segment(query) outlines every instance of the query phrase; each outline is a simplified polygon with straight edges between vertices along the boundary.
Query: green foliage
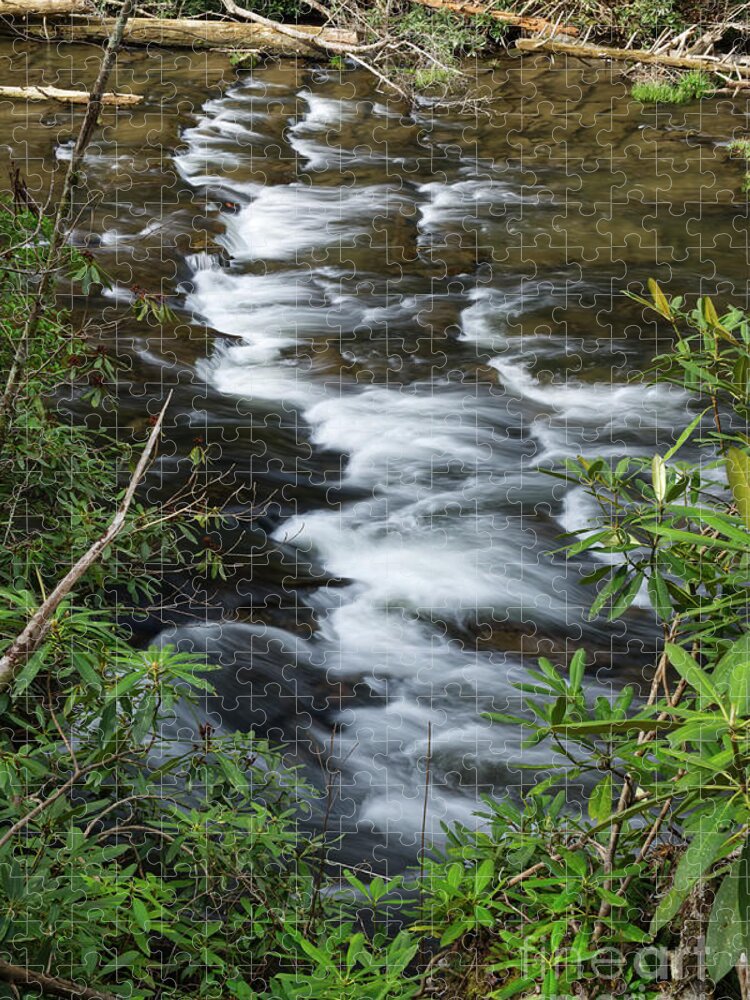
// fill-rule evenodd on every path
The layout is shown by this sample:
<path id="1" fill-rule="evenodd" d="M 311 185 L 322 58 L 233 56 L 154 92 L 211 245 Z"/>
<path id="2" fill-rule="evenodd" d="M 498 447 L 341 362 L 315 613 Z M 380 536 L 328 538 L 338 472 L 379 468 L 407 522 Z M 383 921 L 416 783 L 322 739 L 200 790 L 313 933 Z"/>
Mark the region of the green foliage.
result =
<path id="1" fill-rule="evenodd" d="M 614 28 L 623 34 L 629 36 L 635 35 L 637 41 L 642 41 L 656 36 L 668 28 L 676 32 L 685 27 L 685 5 L 677 0 L 629 0 L 628 4 L 613 4 L 610 9 Z"/>
<path id="2" fill-rule="evenodd" d="M 644 81 L 634 84 L 631 90 L 632 98 L 645 104 L 654 103 L 683 104 L 702 99 L 712 94 L 714 89 L 711 79 L 706 73 L 699 71 L 691 71 L 680 76 L 676 82 L 672 82 L 660 80 Z"/>
<path id="3" fill-rule="evenodd" d="M 4 737 L 0 748 L 1 821 L 14 835 L 0 839 L 0 888 L 3 898 L 2 946 L 12 957 L 27 954 L 29 968 L 63 970 L 75 980 L 104 984 L 114 992 L 134 998 L 150 996 L 167 983 L 166 996 L 250 996 L 247 981 L 269 975 L 286 949 L 286 919 L 308 911 L 313 885 L 307 859 L 316 845 L 299 837 L 293 820 L 295 799 L 306 790 L 277 769 L 266 745 L 250 735 L 219 736 L 203 725 L 202 739 L 183 748 L 168 741 L 171 714 L 179 704 L 182 714 L 207 686 L 204 662 L 166 647 L 137 652 L 124 643 L 100 614 L 66 609 L 59 610 L 51 639 L 23 671 L 10 694 L 3 696 Z M 5 614 L 3 632 L 12 635 L 17 623 Z M 34 803 L 44 806 L 31 816 Z"/>
<path id="4" fill-rule="evenodd" d="M 73 996 L 79 983 L 130 1000 L 145 998 L 306 998 L 405 1000 L 418 989 L 411 966 L 417 945 L 408 935 L 362 934 L 347 919 L 353 903 L 336 900 L 325 873 L 325 846 L 303 828 L 320 797 L 266 742 L 249 733 L 217 733 L 207 719 L 213 669 L 203 658 L 167 647 L 135 650 L 115 624 L 114 597 L 125 590 L 138 606 L 160 595 L 159 567 L 190 564 L 193 573 L 209 578 L 224 575 L 224 563 L 206 531 L 222 519 L 193 485 L 210 474 L 209 446 L 199 438 L 188 456 L 191 470 L 176 499 L 132 505 L 123 532 L 54 612 L 44 642 L 24 661 L 0 699 L 0 956 L 32 981 L 12 994 L 24 1000 L 40 994 L 33 977 L 46 974 L 66 981 Z M 92 291 L 106 280 L 91 255 L 65 246 L 37 333 L 24 356 L 6 431 L 0 442 L 2 559 L 0 563 L 0 651 L 9 649 L 60 576 L 110 523 L 129 475 L 130 449 L 104 430 L 67 414 L 57 405 L 64 392 L 86 414 L 108 414 L 115 406 L 116 363 L 98 346 L 102 328 L 78 330 L 66 305 L 74 293 L 83 307 Z M 16 355 L 39 273 L 48 268 L 49 221 L 27 206 L 0 205 L 1 361 L 7 369 Z M 168 302 L 160 293 L 134 288 L 135 319 L 159 325 L 173 322 Z M 382 897 L 386 885 L 377 879 L 362 894 L 373 901 Z"/>
<path id="5" fill-rule="evenodd" d="M 274 979 L 274 998 L 281 1000 L 307 1000 L 311 997 L 321 1000 L 409 1000 L 417 995 L 419 984 L 416 975 L 409 975 L 408 970 L 419 944 L 406 932 L 400 932 L 390 940 L 382 934 L 376 934 L 371 941 L 361 932 L 355 932 L 352 923 L 345 922 L 331 930 L 325 942 L 316 946 L 299 933 L 290 928 L 289 935 L 297 946 L 301 955 L 312 961 L 309 968 L 281 974 Z"/>
<path id="6" fill-rule="evenodd" d="M 482 19 L 468 18 L 447 12 L 409 4 L 403 12 L 398 15 L 397 28 L 400 36 L 409 40 L 432 53 L 442 61 L 449 63 L 459 54 L 468 54 L 480 51 L 487 46 L 489 28 L 500 23 L 491 18 Z"/>
<path id="7" fill-rule="evenodd" d="M 0 955 L 35 972 L 48 971 L 133 1000 L 144 998 L 318 998 L 322 1000 L 408 1000 L 419 988 L 410 966 L 418 945 L 406 932 L 391 938 L 377 931 L 369 938 L 346 921 L 346 905 L 322 897 L 321 845 L 300 828 L 301 808 L 315 808 L 317 794 L 253 733 L 220 734 L 203 720 L 212 669 L 201 657 L 165 647 L 136 651 L 111 627 L 107 613 L 74 609 L 71 603 L 59 607 L 48 641 L 19 674 L 11 691 L 0 696 L 3 725 L 0 736 Z M 24 623 L 34 595 L 2 592 L 8 610 L 0 613 L 0 640 L 10 640 Z M 351 875 L 349 880 L 375 903 L 387 888 L 381 879 L 366 887 Z M 190 723 L 194 738 L 177 737 Z"/>
<path id="8" fill-rule="evenodd" d="M 416 87 L 420 90 L 427 90 L 436 86 L 448 84 L 452 80 L 452 75 L 450 71 L 437 66 L 433 66 L 427 68 L 417 69 L 414 74 L 414 82 Z"/>
<path id="9" fill-rule="evenodd" d="M 225 14 L 221 0 L 147 0 L 142 8 L 159 17 L 166 18 L 214 17 Z M 259 14 L 270 18 L 290 22 L 310 20 L 310 8 L 301 0 L 254 0 L 243 5 Z"/>
<path id="10" fill-rule="evenodd" d="M 0 584 L 45 594 L 56 583 L 61 567 L 80 557 L 111 521 L 139 442 L 129 442 L 112 417 L 119 375 L 118 362 L 107 342 L 106 329 L 87 318 L 87 306 L 91 295 L 109 282 L 90 252 L 65 245 L 56 286 L 49 292 L 40 323 L 24 359 L 23 376 L 9 407 L 9 421 L 0 442 Z M 183 485 L 180 501 L 166 499 L 157 512 L 137 500 L 125 529 L 82 583 L 81 595 L 127 593 L 135 604 L 156 598 L 162 577 L 189 560 L 196 566 L 218 554 L 197 543 L 209 527 L 221 524 L 221 515 L 198 489 L 198 469 Z M 9 371 L 36 293 L 36 275 L 47 266 L 46 255 L 52 222 L 37 211 L 9 201 L 0 204 L 0 371 Z M 174 320 L 164 295 L 134 287 L 133 311 L 138 321 L 164 325 Z M 85 422 L 72 416 L 73 409 L 95 418 Z M 204 471 L 210 462 L 204 452 Z M 70 304 L 78 306 L 74 319 Z"/>
<path id="11" fill-rule="evenodd" d="M 233 52 L 230 56 L 230 62 L 231 66 L 239 70 L 253 70 L 259 63 L 259 58 L 257 54 L 253 52 L 243 52 Z"/>
<path id="12" fill-rule="evenodd" d="M 615 697 L 585 678 L 585 652 L 579 649 L 564 669 L 545 659 L 518 687 L 525 701 L 526 715 L 489 717 L 528 730 L 527 745 L 547 744 L 551 756 L 544 773 L 518 804 L 486 800 L 485 827 L 477 832 L 461 827 L 451 831 L 444 856 L 426 865 L 423 908 L 414 929 L 439 941 L 441 975 L 434 977 L 434 994 L 464 982 L 464 997 L 503 997 L 581 993 L 593 997 L 628 990 L 646 997 L 662 996 L 656 980 L 667 973 L 648 964 L 670 949 L 683 964 L 672 983 L 697 981 L 704 959 L 716 981 L 729 975 L 750 941 L 750 639 L 746 582 L 750 565 L 750 319 L 734 308 L 720 316 L 710 298 L 701 299 L 691 310 L 650 281 L 650 298 L 631 296 L 667 324 L 675 339 L 671 350 L 654 360 L 653 378 L 690 392 L 694 414 L 671 448 L 651 458 L 627 456 L 616 462 L 576 458 L 554 475 L 586 488 L 601 511 L 596 523 L 565 542 L 569 560 L 605 556 L 585 578 L 599 589 L 590 613 L 619 620 L 644 588 L 664 638 L 653 666 L 648 698 L 626 687 Z M 571 787 L 586 789 L 580 810 L 564 792 Z M 712 908 L 701 904 L 709 887 L 718 893 Z"/>
<path id="13" fill-rule="evenodd" d="M 488 15 L 469 17 L 415 5 L 404 0 L 394 12 L 378 4 L 362 13 L 374 32 L 386 32 L 398 39 L 398 58 L 395 65 L 388 64 L 388 76 L 406 90 L 419 92 L 436 88 L 446 91 L 458 86 L 465 78 L 461 71 L 461 58 L 487 51 L 504 37 L 507 25 Z"/>
<path id="14" fill-rule="evenodd" d="M 730 157 L 743 161 L 744 174 L 741 185 L 741 189 L 743 193 L 750 193 L 750 139 L 740 139 L 730 142 L 727 148 Z"/>

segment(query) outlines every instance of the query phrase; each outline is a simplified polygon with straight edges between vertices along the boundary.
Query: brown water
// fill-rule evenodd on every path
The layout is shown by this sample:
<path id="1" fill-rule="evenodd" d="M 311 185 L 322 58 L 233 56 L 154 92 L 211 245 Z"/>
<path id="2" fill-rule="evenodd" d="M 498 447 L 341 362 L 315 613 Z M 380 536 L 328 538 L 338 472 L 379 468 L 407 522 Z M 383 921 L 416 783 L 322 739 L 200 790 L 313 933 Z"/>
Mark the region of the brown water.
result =
<path id="1" fill-rule="evenodd" d="M 181 599 L 135 620 L 139 635 L 195 646 L 223 663 L 220 701 L 209 706 L 217 725 L 244 725 L 288 742 L 316 776 L 312 760 L 335 726 L 341 786 L 334 819 L 345 859 L 410 857 L 419 842 L 428 723 L 433 727 L 430 832 L 445 820 L 470 819 L 480 792 L 502 794 L 520 783 L 520 760 L 544 768 L 545 760 L 519 748 L 515 732 L 486 723 L 480 713 L 517 704 L 516 683 L 539 651 L 589 650 L 591 681 L 616 687 L 639 676 L 654 640 L 654 623 L 643 606 L 614 626 L 583 620 L 593 595 L 578 579 L 591 565 L 548 554 L 592 514 L 588 499 L 540 472 L 579 452 L 619 457 L 627 450 L 649 453 L 685 424 L 685 398 L 628 382 L 667 341 L 621 293 L 656 276 L 672 293 L 711 294 L 747 305 L 747 203 L 739 194 L 740 172 L 721 146 L 747 126 L 743 106 L 725 99 L 664 111 L 631 104 L 625 84 L 605 70 L 536 57 L 474 65 L 486 102 L 474 114 L 408 108 L 375 91 L 369 75 L 292 63 L 272 64 L 237 78 L 222 55 L 155 52 L 123 54 L 114 86 L 146 94 L 145 104 L 125 115 L 108 111 L 88 157 L 75 239 L 88 243 L 117 283 L 112 293 L 84 306 L 117 327 L 102 334 L 123 357 L 122 415 L 140 425 L 173 387 L 172 427 L 149 485 L 168 492 L 186 471 L 185 457 L 197 436 L 210 442 L 228 492 L 239 484 L 255 490 L 255 522 L 228 527 L 221 544 L 235 546 L 227 585 L 180 579 Z M 0 105 L 3 141 L 40 192 L 56 159 L 65 157 L 80 111 Z M 84 86 L 96 72 L 96 48 L 51 47 L 0 42 L 0 81 Z M 163 329 L 137 324 L 128 308 L 133 284 L 167 293 L 180 321 Z M 251 504 L 235 499 L 236 514 L 247 515 Z"/>

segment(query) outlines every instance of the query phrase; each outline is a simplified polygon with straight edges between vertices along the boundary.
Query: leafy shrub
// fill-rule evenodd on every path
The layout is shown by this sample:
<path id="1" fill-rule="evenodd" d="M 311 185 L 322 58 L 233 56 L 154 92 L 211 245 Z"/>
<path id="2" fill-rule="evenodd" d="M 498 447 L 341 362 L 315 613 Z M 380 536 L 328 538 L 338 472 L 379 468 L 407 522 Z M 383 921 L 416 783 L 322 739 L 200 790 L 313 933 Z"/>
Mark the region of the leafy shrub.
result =
<path id="1" fill-rule="evenodd" d="M 135 602 L 151 600 L 160 590 L 152 563 L 183 563 L 182 543 L 197 544 L 193 523 L 203 532 L 220 515 L 186 490 L 187 509 L 136 504 L 108 556 L 94 565 L 53 613 L 45 639 L 17 668 L 0 697 L 0 993 L 25 998 L 56 990 L 73 996 L 82 982 L 97 995 L 139 998 L 262 998 L 315 996 L 350 1000 L 412 997 L 417 989 L 410 967 L 417 945 L 406 935 L 355 932 L 348 920 L 353 902 L 336 901 L 325 870 L 325 846 L 306 830 L 320 795 L 255 734 L 215 732 L 207 713 L 212 667 L 204 658 L 170 648 L 135 649 L 114 623 L 117 612 L 107 605 L 122 586 Z M 57 409 L 61 391 L 76 395 L 84 413 L 116 405 L 109 393 L 115 364 L 98 349 L 93 329 L 79 334 L 60 291 L 83 297 L 106 280 L 91 256 L 62 243 L 41 321 L 28 347 L 0 443 L 3 560 L 0 564 L 0 650 L 7 651 L 21 633 L 62 571 L 97 538 L 117 507 L 130 448 Z M 1 356 L 7 368 L 17 349 L 39 273 L 49 268 L 49 219 L 20 199 L 0 207 Z M 143 322 L 170 323 L 172 317 L 161 295 L 139 291 L 135 312 Z M 209 562 L 198 543 L 193 572 L 208 576 L 222 564 Z M 201 442 L 191 450 L 190 465 L 206 472 L 206 446 Z M 381 895 L 375 882 L 362 893 L 374 902 Z"/>
<path id="2" fill-rule="evenodd" d="M 169 18 L 214 17 L 226 13 L 221 0 L 149 0 L 143 6 L 158 17 Z M 245 5 L 250 9 L 272 19 L 290 22 L 311 20 L 311 9 L 301 0 L 255 0 Z"/>
<path id="3" fill-rule="evenodd" d="M 0 841 L 0 888 L 3 898 L 2 950 L 6 958 L 39 973 L 49 968 L 69 979 L 91 983 L 134 999 L 155 995 L 248 997 L 281 964 L 288 945 L 286 920 L 296 921 L 309 911 L 313 881 L 307 861 L 316 844 L 300 837 L 292 818 L 304 786 L 294 787 L 264 743 L 251 735 L 222 736 L 196 721 L 194 743 L 170 746 L 173 713 L 197 702 L 206 668 L 197 658 L 167 648 L 134 651 L 111 629 L 105 616 L 66 607 L 58 614 L 51 639 L 31 661 L 2 700 L 3 720 L 0 780 L 4 792 L 0 818 L 7 831 Z M 4 636 L 13 635 L 23 617 L 18 601 L 5 594 L 12 610 L 2 615 Z"/>
<path id="4" fill-rule="evenodd" d="M 600 588 L 591 613 L 619 620 L 644 588 L 663 635 L 643 699 L 629 686 L 616 697 L 585 676 L 585 652 L 578 650 L 564 669 L 544 659 L 520 688 L 526 699 L 527 716 L 490 716 L 528 730 L 526 745 L 549 744 L 548 774 L 517 804 L 486 800 L 486 827 L 475 832 L 459 826 L 451 833 L 444 857 L 426 865 L 424 906 L 415 930 L 437 940 L 440 951 L 426 982 L 429 996 L 462 987 L 462 996 L 493 997 L 572 994 L 594 996 L 633 991 L 644 997 L 664 996 L 657 980 L 671 976 L 670 991 L 697 987 L 707 974 L 737 990 L 736 966 L 744 976 L 743 953 L 750 953 L 746 918 L 750 864 L 750 648 L 747 583 L 750 566 L 750 319 L 735 308 L 720 316 L 708 298 L 689 311 L 652 283 L 652 300 L 633 297 L 657 314 L 673 331 L 675 349 L 655 360 L 654 378 L 680 386 L 694 396 L 694 416 L 665 455 L 623 457 L 620 461 L 571 459 L 559 476 L 586 489 L 596 500 L 602 517 L 566 545 L 570 559 L 597 552 L 606 557 L 586 578 Z M 571 786 L 584 792 L 580 808 L 565 796 Z"/>
<path id="5" fill-rule="evenodd" d="M 680 4 L 674 0 L 631 0 L 626 4 L 612 4 L 612 10 L 615 26 L 625 34 L 630 35 L 635 33 L 637 38 L 652 37 L 668 28 L 677 31 L 684 27 L 684 22 L 680 9 Z"/>

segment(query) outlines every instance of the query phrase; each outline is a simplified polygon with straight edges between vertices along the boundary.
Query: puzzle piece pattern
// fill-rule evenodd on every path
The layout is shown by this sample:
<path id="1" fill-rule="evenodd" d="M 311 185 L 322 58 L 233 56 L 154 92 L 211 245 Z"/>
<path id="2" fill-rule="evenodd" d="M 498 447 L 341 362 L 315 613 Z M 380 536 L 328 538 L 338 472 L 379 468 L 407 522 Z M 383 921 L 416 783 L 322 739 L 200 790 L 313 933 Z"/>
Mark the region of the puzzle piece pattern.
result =
<path id="1" fill-rule="evenodd" d="M 519 705 L 515 685 L 539 653 L 565 658 L 583 644 L 599 686 L 638 682 L 656 638 L 653 621 L 638 606 L 612 627 L 586 620 L 593 593 L 579 581 L 593 563 L 555 555 L 561 532 L 579 530 L 595 513 L 587 496 L 543 474 L 569 455 L 649 454 L 685 423 L 685 397 L 664 387 L 646 388 L 631 379 L 655 353 L 655 331 L 621 292 L 654 276 L 676 295 L 687 290 L 747 301 L 746 207 L 721 147 L 743 128 L 738 103 L 716 100 L 683 110 L 648 110 L 632 102 L 619 72 L 535 56 L 475 66 L 483 100 L 468 111 L 413 110 L 379 92 L 367 73 L 285 62 L 236 75 L 222 54 L 150 50 L 122 53 L 114 85 L 147 95 L 143 105 L 125 113 L 108 111 L 87 156 L 75 234 L 114 279 L 113 289 L 74 308 L 96 312 L 101 338 L 122 360 L 122 419 L 142 420 L 173 389 L 167 442 L 148 482 L 155 498 L 185 475 L 186 457 L 195 440 L 208 446 L 227 489 L 252 488 L 254 520 L 241 532 L 230 524 L 220 542 L 236 562 L 225 584 L 185 580 L 185 602 L 131 621 L 139 641 L 175 642 L 222 663 L 218 696 L 204 707 L 216 727 L 248 727 L 281 741 L 320 783 L 319 760 L 339 783 L 331 826 L 344 835 L 336 856 L 396 871 L 419 847 L 428 742 L 431 768 L 427 837 L 439 837 L 442 822 L 472 822 L 480 793 L 510 794 L 546 766 L 545 755 L 518 746 L 516 734 L 482 716 Z M 33 192 L 44 195 L 54 163 L 67 158 L 80 111 L 2 103 L 3 156 L 19 163 Z M 50 47 L 0 40 L 0 75 L 4 80 L 81 88 L 92 81 L 98 53 L 81 46 Z M 128 309 L 136 286 L 166 296 L 178 320 L 160 327 L 136 322 Z M 189 722 L 176 719 L 174 739 L 191 738 Z"/>

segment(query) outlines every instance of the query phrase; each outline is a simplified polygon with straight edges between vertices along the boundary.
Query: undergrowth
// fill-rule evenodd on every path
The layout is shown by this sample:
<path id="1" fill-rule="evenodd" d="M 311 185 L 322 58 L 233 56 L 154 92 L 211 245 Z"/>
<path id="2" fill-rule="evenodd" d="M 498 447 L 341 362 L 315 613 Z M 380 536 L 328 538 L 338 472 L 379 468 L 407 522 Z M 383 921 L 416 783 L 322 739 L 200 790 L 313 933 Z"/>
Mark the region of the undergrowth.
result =
<path id="1" fill-rule="evenodd" d="M 546 744 L 549 764 L 517 801 L 486 797 L 478 830 L 454 825 L 442 850 L 422 859 L 419 869 L 389 880 L 329 870 L 326 839 L 306 832 L 326 799 L 286 765 L 282 752 L 251 733 L 215 731 L 211 720 L 213 666 L 202 657 L 167 645 L 136 650 L 118 624 L 109 599 L 124 588 L 136 603 L 155 599 L 162 584 L 154 565 L 197 557 L 193 572 L 210 574 L 197 532 L 215 513 L 192 501 L 169 517 L 142 500 L 109 554 L 58 607 L 45 640 L 0 693 L 0 905 L 0 977 L 8 996 L 32 1000 L 54 975 L 71 994 L 84 982 L 94 998 L 285 1000 L 405 1000 L 421 997 L 484 998 L 635 995 L 656 1000 L 666 977 L 675 991 L 707 974 L 736 991 L 750 939 L 750 640 L 746 583 L 750 565 L 750 319 L 735 308 L 720 313 L 707 297 L 690 309 L 652 283 L 650 299 L 633 296 L 669 331 L 672 346 L 655 361 L 651 379 L 676 384 L 692 398 L 684 429 L 661 455 L 569 460 L 553 474 L 593 496 L 600 515 L 562 543 L 593 589 L 591 615 L 620 620 L 645 591 L 660 638 L 644 692 L 601 684 L 583 648 L 556 664 L 544 658 L 519 686 L 525 714 L 488 717 L 526 732 L 526 746 Z M 91 410 L 117 403 L 108 391 L 113 360 L 99 352 L 93 330 L 82 336 L 59 294 L 67 282 L 85 299 L 107 280 L 91 256 L 71 249 L 58 275 L 14 401 L 9 432 L 0 446 L 4 559 L 0 567 L 0 639 L 5 647 L 19 635 L 70 555 L 98 536 L 122 489 L 123 445 L 58 409 L 61 389 Z M 3 350 L 11 353 L 45 252 L 46 219 L 20 202 L 2 207 Z M 170 322 L 164 302 L 140 297 L 136 312 L 146 322 Z M 582 791 L 579 805 L 565 798 L 572 784 Z M 202 445 L 190 462 L 206 463 Z"/>

